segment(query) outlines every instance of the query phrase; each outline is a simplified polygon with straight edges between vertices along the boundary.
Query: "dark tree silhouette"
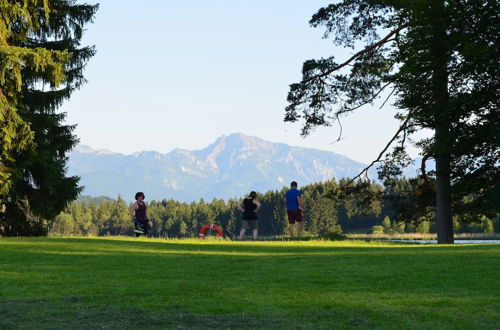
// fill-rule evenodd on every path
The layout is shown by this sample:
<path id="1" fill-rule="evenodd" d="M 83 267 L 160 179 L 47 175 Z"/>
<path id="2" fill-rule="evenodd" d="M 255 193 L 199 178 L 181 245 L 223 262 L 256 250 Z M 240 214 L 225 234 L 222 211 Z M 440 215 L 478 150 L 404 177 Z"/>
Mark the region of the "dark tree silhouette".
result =
<path id="1" fill-rule="evenodd" d="M 499 80 L 500 60 L 498 42 L 500 25 L 499 2 L 492 0 L 440 0 L 418 1 L 394 0 L 344 0 L 319 10 L 310 21 L 313 27 L 324 26 L 336 45 L 352 48 L 364 43 L 362 48 L 347 60 L 338 63 L 334 57 L 304 62 L 302 82 L 290 85 L 285 121 L 303 121 L 302 135 L 307 135 L 313 127 L 331 125 L 347 114 L 384 96 L 392 99 L 400 112 L 395 117 L 401 120 L 401 126 L 371 166 L 380 162 L 387 164 L 386 168 L 397 174 L 395 168 L 407 165 L 406 149 L 409 137 L 418 130 L 431 129 L 435 136 L 417 142 L 425 159 L 433 158 L 436 163 L 435 179 L 436 193 L 436 222 L 439 243 L 454 243 L 452 213 L 483 213 L 492 216 L 500 209 L 500 149 Z M 387 152 L 392 146 L 394 151 Z"/>

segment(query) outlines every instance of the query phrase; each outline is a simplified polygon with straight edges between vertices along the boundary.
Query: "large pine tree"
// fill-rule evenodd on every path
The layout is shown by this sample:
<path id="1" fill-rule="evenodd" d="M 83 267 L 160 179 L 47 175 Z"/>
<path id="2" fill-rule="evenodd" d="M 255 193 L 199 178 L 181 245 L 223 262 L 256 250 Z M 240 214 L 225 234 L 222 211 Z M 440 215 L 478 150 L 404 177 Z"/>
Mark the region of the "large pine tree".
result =
<path id="1" fill-rule="evenodd" d="M 452 212 L 471 212 L 493 214 L 500 211 L 500 147 L 499 82 L 500 71 L 499 35 L 500 23 L 499 2 L 495 0 L 421 0 L 417 1 L 399 0 L 343 0 L 319 10 L 310 23 L 314 26 L 324 26 L 336 45 L 351 48 L 361 47 L 353 56 L 338 63 L 334 57 L 304 62 L 302 82 L 291 85 L 285 121 L 304 120 L 303 135 L 316 126 L 332 125 L 344 115 L 372 102 L 382 95 L 389 96 L 400 111 L 397 115 L 402 125 L 374 163 L 383 161 L 390 170 L 392 165 L 405 165 L 408 158 L 405 151 L 411 134 L 420 129 L 431 129 L 434 133 L 434 137 L 417 142 L 425 159 L 434 158 L 436 163 L 436 218 L 439 243 L 454 243 Z M 384 161 L 383 156 L 392 144 L 396 146 Z M 423 170 L 424 180 L 428 179 Z"/>
<path id="2" fill-rule="evenodd" d="M 4 180 L 2 199 L 4 210 L 1 220 L 0 229 L 3 235 L 40 235 L 46 232 L 45 219 L 53 218 L 66 206 L 68 202 L 75 199 L 80 191 L 77 177 L 66 177 L 67 152 L 78 142 L 73 133 L 74 126 L 64 125 L 65 113 L 57 112 L 58 107 L 77 89 L 84 83 L 83 70 L 88 61 L 94 54 L 94 48 L 80 46 L 84 26 L 93 20 L 98 5 L 79 4 L 73 0 L 55 0 L 35 1 L 2 1 L 2 21 L 0 25 L 4 27 L 6 50 L 12 49 L 11 56 L 6 58 L 12 63 L 0 62 L 10 75 L 8 80 L 1 81 L 1 89 L 10 94 L 5 99 L 13 116 L 10 133 L 22 144 L 13 143 L 15 147 L 8 148 L 8 135 L 3 140 L 5 153 L 2 157 Z M 31 65 L 22 54 L 40 54 Z M 18 66 L 18 71 L 13 75 L 9 69 Z"/>

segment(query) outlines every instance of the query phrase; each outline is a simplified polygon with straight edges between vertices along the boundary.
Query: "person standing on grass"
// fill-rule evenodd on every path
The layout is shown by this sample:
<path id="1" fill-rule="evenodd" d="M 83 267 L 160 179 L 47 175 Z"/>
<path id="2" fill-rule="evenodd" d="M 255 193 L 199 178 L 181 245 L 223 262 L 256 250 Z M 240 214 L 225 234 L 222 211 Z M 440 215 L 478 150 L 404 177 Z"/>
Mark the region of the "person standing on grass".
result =
<path id="1" fill-rule="evenodd" d="M 134 227 L 135 225 L 134 232 L 137 237 L 150 234 L 150 229 L 149 220 L 147 216 L 147 207 L 144 201 L 145 197 L 144 192 L 137 192 L 135 195 L 136 202 L 133 205 L 131 209 L 131 214 L 134 220 Z"/>
<path id="2" fill-rule="evenodd" d="M 248 228 L 252 229 L 253 239 L 256 240 L 258 235 L 257 211 L 260 209 L 261 205 L 256 199 L 257 195 L 255 191 L 252 191 L 247 198 L 243 199 L 238 203 L 238 207 L 243 213 L 242 222 L 243 220 L 243 225 L 239 237 L 242 241 Z"/>
<path id="3" fill-rule="evenodd" d="M 288 219 L 290 225 L 289 229 L 291 238 L 294 238 L 294 231 L 295 223 L 298 222 L 298 237 L 300 238 L 303 227 L 303 216 L 304 212 L 303 203 L 301 196 L 301 191 L 297 189 L 297 182 L 293 181 L 291 184 L 291 188 L 286 194 L 284 199 L 286 203 L 287 207 L 287 211 Z"/>

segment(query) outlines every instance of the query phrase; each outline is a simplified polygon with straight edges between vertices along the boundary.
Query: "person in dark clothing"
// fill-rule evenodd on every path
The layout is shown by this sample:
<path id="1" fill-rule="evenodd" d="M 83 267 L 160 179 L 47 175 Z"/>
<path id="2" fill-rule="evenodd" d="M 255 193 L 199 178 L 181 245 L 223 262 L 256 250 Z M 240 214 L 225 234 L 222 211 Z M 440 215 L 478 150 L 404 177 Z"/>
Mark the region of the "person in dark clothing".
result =
<path id="1" fill-rule="evenodd" d="M 293 181 L 291 184 L 291 188 L 288 192 L 287 190 L 284 200 L 287 206 L 287 212 L 289 223 L 290 238 L 294 238 L 294 231 L 295 223 L 298 222 L 298 237 L 300 238 L 303 227 L 303 220 L 304 210 L 301 191 L 298 188 L 297 182 Z"/>
<path id="2" fill-rule="evenodd" d="M 150 229 L 149 220 L 147 216 L 147 207 L 144 201 L 145 197 L 144 193 L 140 192 L 135 194 L 136 201 L 133 205 L 131 209 L 131 214 L 134 220 L 134 227 L 135 225 L 134 232 L 137 237 L 150 234 Z"/>
<path id="3" fill-rule="evenodd" d="M 244 237 L 247 229 L 251 228 L 253 235 L 253 239 L 256 240 L 258 235 L 257 216 L 257 211 L 260 209 L 261 205 L 256 199 L 257 195 L 255 191 L 252 191 L 247 198 L 243 199 L 238 203 L 238 207 L 243 213 L 243 225 L 239 237 L 241 241 Z"/>

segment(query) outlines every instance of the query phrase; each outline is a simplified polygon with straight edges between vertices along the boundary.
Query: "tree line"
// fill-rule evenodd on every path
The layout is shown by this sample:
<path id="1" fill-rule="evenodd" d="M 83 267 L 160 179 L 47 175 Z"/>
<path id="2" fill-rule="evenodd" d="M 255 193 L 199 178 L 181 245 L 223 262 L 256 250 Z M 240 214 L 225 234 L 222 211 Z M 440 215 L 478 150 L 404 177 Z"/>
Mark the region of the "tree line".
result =
<path id="1" fill-rule="evenodd" d="M 301 188 L 305 211 L 305 235 L 337 239 L 345 233 L 355 232 L 394 233 L 414 232 L 427 233 L 435 230 L 434 214 L 431 206 L 423 212 L 417 198 L 418 190 L 415 180 L 402 178 L 395 181 L 389 186 L 383 186 L 376 183 L 359 181 L 354 185 L 357 193 L 346 193 L 344 188 L 349 180 L 333 180 L 308 185 Z M 210 223 L 218 225 L 227 237 L 235 237 L 241 227 L 241 213 L 236 206 L 239 200 L 235 198 L 227 200 L 219 199 L 187 203 L 171 200 L 152 201 L 148 203 L 148 215 L 152 222 L 153 237 L 196 237 L 201 226 Z M 84 197 L 72 203 L 61 213 L 47 224 L 50 235 L 89 235 L 94 236 L 117 235 L 133 235 L 133 223 L 129 212 L 130 206 L 121 196 L 116 199 Z M 286 188 L 280 190 L 272 190 L 257 195 L 262 207 L 258 214 L 259 218 L 259 236 L 279 236 L 287 234 L 288 225 L 285 204 L 283 200 Z M 491 219 L 479 214 L 476 218 L 455 218 L 455 225 L 457 232 L 489 232 L 500 231 L 500 218 Z"/>

